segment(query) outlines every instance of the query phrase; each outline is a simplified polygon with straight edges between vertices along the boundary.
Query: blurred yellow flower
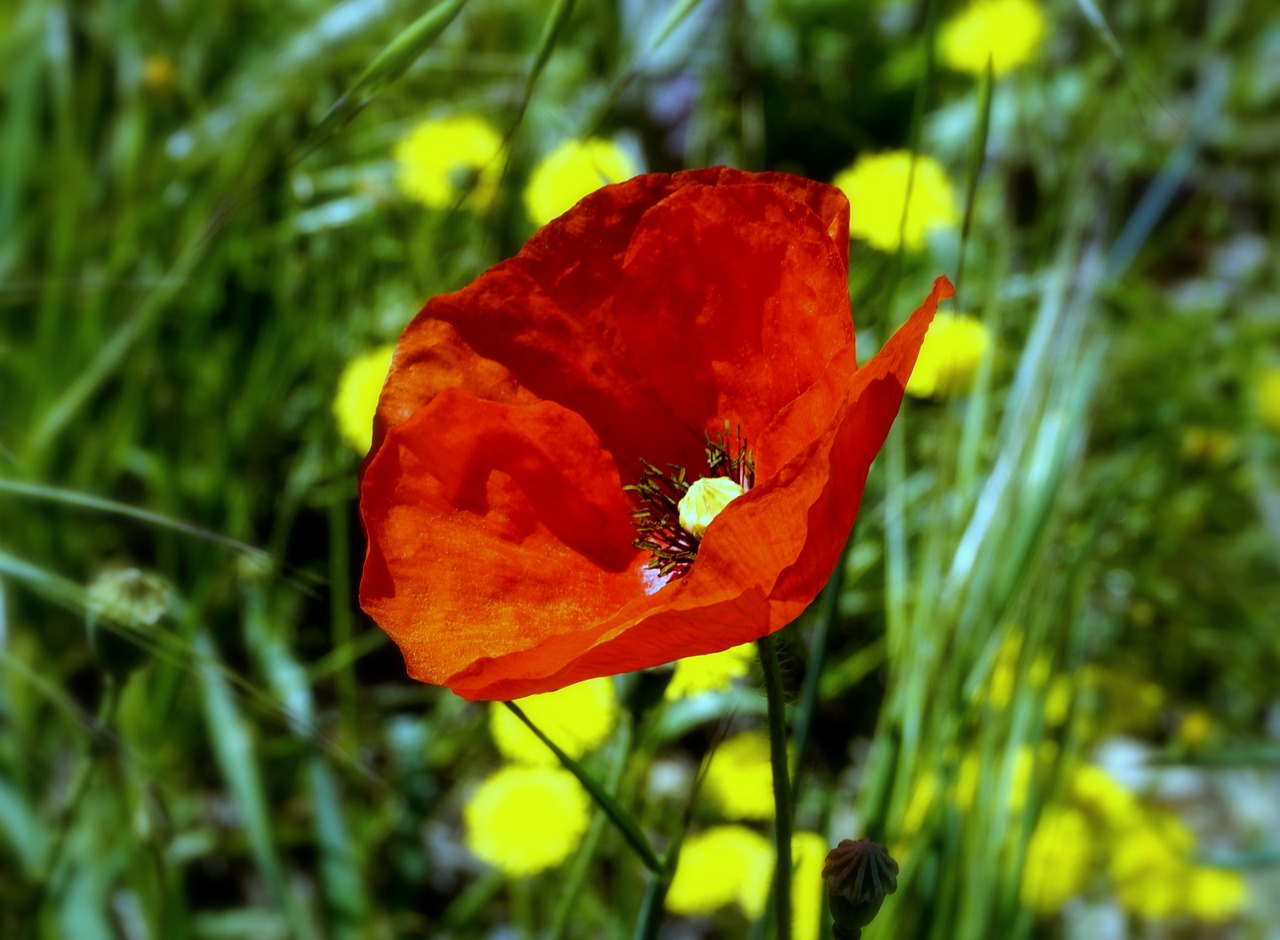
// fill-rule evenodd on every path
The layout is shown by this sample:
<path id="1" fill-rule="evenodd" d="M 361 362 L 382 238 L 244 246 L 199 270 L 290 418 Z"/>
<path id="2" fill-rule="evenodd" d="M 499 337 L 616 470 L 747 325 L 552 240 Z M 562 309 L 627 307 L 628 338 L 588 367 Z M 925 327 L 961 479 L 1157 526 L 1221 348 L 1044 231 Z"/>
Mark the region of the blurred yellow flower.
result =
<path id="1" fill-rule="evenodd" d="M 1051 680 L 1045 695 L 1043 713 L 1046 725 L 1052 728 L 1061 725 L 1069 715 L 1074 693 L 1073 681 L 1067 675 L 1058 675 Z"/>
<path id="2" fill-rule="evenodd" d="M 1206 712 L 1198 708 L 1187 713 L 1180 725 L 1178 733 L 1178 740 L 1184 745 L 1190 748 L 1197 748 L 1208 740 L 1213 728 L 1212 720 Z"/>
<path id="3" fill-rule="evenodd" d="M 861 156 L 851 167 L 836 175 L 833 184 L 844 192 L 851 204 L 850 237 L 861 239 L 883 251 L 895 251 L 899 243 L 899 232 L 904 250 L 916 251 L 924 247 L 926 235 L 931 230 L 954 226 L 959 218 L 956 198 L 950 180 L 940 163 L 925 154 L 917 154 L 914 175 L 911 171 L 911 152 L 903 150 Z M 909 176 L 912 180 L 910 204 L 904 223 L 902 219 Z"/>
<path id="4" fill-rule="evenodd" d="M 1158 814 L 1125 832 L 1114 841 L 1110 864 L 1110 873 L 1120 905 L 1127 910 L 1149 920 L 1166 920 L 1183 913 L 1190 882 L 1190 869 L 1186 858 L 1194 843 L 1191 833 L 1177 819 L 1166 814 Z"/>
<path id="5" fill-rule="evenodd" d="M 1229 921 L 1241 913 L 1247 904 L 1249 895 L 1247 882 L 1239 871 L 1202 866 L 1195 866 L 1189 872 L 1190 883 L 1187 898 L 1187 909 L 1191 915 L 1201 920 L 1213 923 Z"/>
<path id="6" fill-rule="evenodd" d="M 1070 899 L 1081 893 L 1087 885 L 1092 859 L 1092 839 L 1089 821 L 1080 811 L 1069 807 L 1051 807 L 1044 810 L 1027 845 L 1021 888 L 1022 903 L 1029 909 L 1043 913 L 1058 911 Z"/>
<path id="7" fill-rule="evenodd" d="M 372 442 L 372 425 L 379 396 L 389 370 L 394 350 L 393 343 L 359 354 L 348 362 L 339 380 L 332 407 L 339 432 L 343 440 L 361 454 L 368 452 Z"/>
<path id="8" fill-rule="evenodd" d="M 1230 433 L 1220 429 L 1197 426 L 1191 426 L 1184 432 L 1181 443 L 1182 458 L 1190 463 L 1209 464 L 1220 463 L 1232 454 L 1236 438 Z"/>
<path id="9" fill-rule="evenodd" d="M 168 56 L 162 53 L 148 55 L 143 64 L 142 78 L 144 86 L 155 91 L 168 91 L 173 87 L 176 75 L 176 70 L 173 60 Z"/>
<path id="10" fill-rule="evenodd" d="M 729 819 L 767 820 L 774 816 L 774 802 L 769 739 L 761 734 L 750 732 L 740 734 L 722 743 L 714 752 L 709 763 L 703 785 L 708 799 Z"/>
<path id="11" fill-rule="evenodd" d="M 1273 430 L 1280 431 L 1280 368 L 1273 367 L 1263 372 L 1258 382 L 1258 399 L 1260 416 L 1264 424 Z"/>
<path id="12" fill-rule="evenodd" d="M 601 677 L 570 685 L 556 691 L 529 696 L 515 701 L 534 724 L 572 758 L 577 759 L 604 743 L 616 724 L 619 708 L 615 687 L 611 677 Z M 510 760 L 535 765 L 558 765 L 558 758 L 532 731 L 501 703 L 495 702 L 490 705 L 490 729 L 496 745 L 502 754 Z"/>
<path id="13" fill-rule="evenodd" d="M 964 314 L 938 313 L 931 325 L 920 348 L 916 364 L 906 387 L 906 392 L 917 397 L 947 397 L 965 393 L 971 390 L 980 365 L 991 345 L 992 339 L 988 328 L 980 319 Z M 1011 679 L 1007 691 L 1011 691 Z"/>
<path id="14" fill-rule="evenodd" d="M 799 832 L 794 835 L 792 842 L 792 851 L 794 870 L 792 886 L 793 933 L 794 940 L 818 940 L 823 912 L 823 896 L 825 889 L 822 872 L 829 846 L 825 837 L 813 832 Z"/>
<path id="15" fill-rule="evenodd" d="M 614 141 L 597 138 L 584 140 L 569 140 L 562 143 L 547 154 L 532 172 L 524 194 L 526 209 L 531 219 L 540 226 L 563 214 L 585 196 L 606 184 L 625 181 L 640 171 L 627 151 Z"/>
<path id="16" fill-rule="evenodd" d="M 666 897 L 666 908 L 673 913 L 691 915 L 709 914 L 744 897 L 749 885 L 759 884 L 761 866 L 765 869 L 764 883 L 767 887 L 772 867 L 773 849 L 771 843 L 762 835 L 743 826 L 728 825 L 714 827 L 688 837 L 681 849 L 676 870 Z"/>
<path id="17" fill-rule="evenodd" d="M 1082 765 L 1073 772 L 1070 785 L 1072 798 L 1078 805 L 1101 821 L 1105 826 L 1113 830 L 1122 831 L 1142 823 L 1142 810 L 1133 791 L 1125 787 L 1096 765 Z"/>
<path id="18" fill-rule="evenodd" d="M 676 663 L 673 676 L 665 691 L 665 699 L 673 701 L 712 691 L 728 689 L 733 680 L 748 674 L 755 650 L 754 644 L 747 643 L 716 653 L 685 658 Z"/>
<path id="19" fill-rule="evenodd" d="M 1046 22 L 1040 6 L 1031 0 L 975 0 L 971 4 L 942 26 L 939 33 L 939 54 L 942 62 L 953 69 L 979 75 L 984 74 L 990 57 L 994 75 L 998 77 L 1031 59 L 1040 47 L 1046 32 Z"/>
<path id="20" fill-rule="evenodd" d="M 676 870 L 666 900 L 666 908 L 673 913 L 689 915 L 707 915 L 733 903 L 737 904 L 747 918 L 753 921 L 764 915 L 771 890 L 774 867 L 774 847 L 765 836 L 741 825 L 722 825 L 689 837 L 682 848 Z M 828 849 L 825 838 L 813 832 L 798 832 L 792 838 L 792 862 L 793 937 L 797 940 L 818 940 L 824 885 L 820 874 Z"/>
<path id="21" fill-rule="evenodd" d="M 407 197 L 433 209 L 450 209 L 475 178 L 475 184 L 471 197 L 482 208 L 490 204 L 496 192 L 501 170 L 500 154 L 502 147 L 502 137 L 481 118 L 471 115 L 459 115 L 423 121 L 393 147 L 393 156 L 399 167 L 398 179 L 401 190 Z"/>
<path id="22" fill-rule="evenodd" d="M 477 857 L 513 877 L 530 875 L 554 866 L 568 858 L 579 845 L 589 822 L 589 796 L 569 771 L 557 768 L 506 766 L 483 781 L 464 809 L 467 848 Z"/>

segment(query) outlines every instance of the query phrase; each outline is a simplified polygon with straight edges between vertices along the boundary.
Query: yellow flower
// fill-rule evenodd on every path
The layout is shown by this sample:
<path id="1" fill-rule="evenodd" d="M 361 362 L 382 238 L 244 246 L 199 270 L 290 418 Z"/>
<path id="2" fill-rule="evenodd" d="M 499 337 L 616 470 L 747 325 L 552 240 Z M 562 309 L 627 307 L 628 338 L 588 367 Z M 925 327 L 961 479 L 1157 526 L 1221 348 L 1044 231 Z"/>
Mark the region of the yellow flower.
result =
<path id="1" fill-rule="evenodd" d="M 914 173 L 911 173 L 911 152 L 903 150 L 859 157 L 853 166 L 838 174 L 833 182 L 849 199 L 851 206 L 850 237 L 862 239 L 878 249 L 891 252 L 899 245 L 899 232 L 905 251 L 916 251 L 924 247 L 926 233 L 932 230 L 954 226 L 959 218 L 955 194 L 945 171 L 937 161 L 925 154 L 917 154 Z M 902 219 L 909 176 L 912 180 L 910 205 L 904 224 Z"/>
<path id="2" fill-rule="evenodd" d="M 733 903 L 737 904 L 747 918 L 754 922 L 764 914 L 772 888 L 774 865 L 774 846 L 766 837 L 741 825 L 725 825 L 711 828 L 688 838 L 682 848 L 676 870 L 666 900 L 666 908 L 673 913 L 689 915 L 707 915 Z M 792 863 L 793 936 L 798 940 L 818 940 L 824 884 L 821 874 L 827 851 L 826 839 L 814 832 L 797 832 L 792 838 Z"/>
<path id="3" fill-rule="evenodd" d="M 1056 912 L 1070 899 L 1081 893 L 1087 885 L 1092 859 L 1092 841 L 1089 822 L 1081 812 L 1069 807 L 1050 807 L 1042 813 L 1027 846 L 1021 886 L 1022 903 L 1029 909 L 1043 913 Z"/>
<path id="4" fill-rule="evenodd" d="M 748 643 L 716 653 L 685 658 L 676 663 L 673 676 L 665 691 L 665 697 L 669 702 L 711 691 L 727 689 L 734 679 L 748 674 L 754 654 L 754 644 Z"/>
<path id="5" fill-rule="evenodd" d="M 823 897 L 825 886 L 822 877 L 822 870 L 829 847 L 826 839 L 814 832 L 797 832 L 792 839 L 792 852 L 794 871 L 792 884 L 793 934 L 794 940 L 818 940 L 823 912 Z"/>
<path id="6" fill-rule="evenodd" d="M 821 874 L 828 849 L 826 839 L 813 832 L 797 832 L 792 837 L 792 919 L 794 940 L 817 940 L 822 909 L 822 897 L 825 887 Z M 772 842 L 766 842 L 766 851 L 749 853 L 744 878 L 735 900 L 749 921 L 757 921 L 764 915 L 772 891 L 775 866 L 774 847 Z"/>
<path id="7" fill-rule="evenodd" d="M 559 768 L 508 766 L 497 771 L 483 782 L 465 807 L 466 845 L 477 857 L 513 877 L 530 875 L 554 866 L 568 858 L 579 845 L 589 822 L 589 796 L 571 773 Z"/>
<path id="8" fill-rule="evenodd" d="M 1202 710 L 1196 709 L 1186 714 L 1179 728 L 1178 737 L 1181 743 L 1190 748 L 1198 747 L 1207 741 L 1213 728 L 1212 722 L 1208 714 Z"/>
<path id="9" fill-rule="evenodd" d="M 980 365 L 991 345 L 991 333 L 982 321 L 970 315 L 939 313 L 935 317 L 922 343 L 916 363 L 906 387 L 908 393 L 918 397 L 947 397 L 965 393 L 971 390 Z"/>
<path id="10" fill-rule="evenodd" d="M 743 826 L 728 825 L 714 827 L 687 838 L 681 850 L 678 862 L 665 902 L 667 909 L 673 913 L 690 915 L 709 914 L 744 897 L 749 885 L 759 884 L 761 867 L 765 869 L 764 881 L 766 890 L 772 868 L 773 849 L 771 843 L 762 835 Z"/>
<path id="11" fill-rule="evenodd" d="M 1191 426 L 1184 432 L 1181 443 L 1181 452 L 1183 459 L 1191 463 L 1211 465 L 1220 463 L 1230 456 L 1234 448 L 1235 440 L 1232 434 L 1224 430 L 1199 426 Z"/>
<path id="12" fill-rule="evenodd" d="M 1232 919 L 1242 911 L 1248 902 L 1248 885 L 1241 872 L 1204 866 L 1194 866 L 1190 871 L 1190 883 L 1186 905 L 1189 913 L 1198 919 L 1213 923 L 1221 923 Z"/>
<path id="13" fill-rule="evenodd" d="M 174 86 L 176 71 L 173 60 L 165 54 L 157 53 L 148 56 L 144 61 L 142 76 L 143 84 L 148 88 L 155 91 L 168 91 Z"/>
<path id="14" fill-rule="evenodd" d="M 1046 725 L 1052 728 L 1061 725 L 1066 719 L 1069 714 L 1074 693 L 1073 681 L 1067 675 L 1058 675 L 1051 680 L 1044 699 L 1044 707 L 1043 712 Z"/>
<path id="15" fill-rule="evenodd" d="M 742 733 L 724 742 L 715 751 L 710 760 L 703 786 L 707 797 L 728 819 L 770 820 L 774 813 L 774 801 L 769 740 L 764 735 L 753 733 Z"/>
<path id="16" fill-rule="evenodd" d="M 1124 831 L 1142 823 L 1142 811 L 1134 793 L 1125 787 L 1096 765 L 1082 765 L 1075 770 L 1071 779 L 1071 797 L 1078 805 L 1093 815 L 1113 831 Z"/>
<path id="17" fill-rule="evenodd" d="M 451 209 L 475 177 L 475 185 L 472 196 L 478 206 L 485 207 L 493 200 L 500 179 L 502 139 L 483 119 L 469 114 L 423 121 L 393 147 L 393 157 L 399 165 L 399 186 L 407 197 L 434 209 Z"/>
<path id="18" fill-rule="evenodd" d="M 598 138 L 591 138 L 584 141 L 570 140 L 563 142 L 546 155 L 532 172 L 524 194 L 526 209 L 531 219 L 540 226 L 561 215 L 585 196 L 606 184 L 624 181 L 640 172 L 629 154 L 615 142 Z"/>
<path id="19" fill-rule="evenodd" d="M 1046 33 L 1045 18 L 1039 5 L 1029 0 L 975 0 L 970 5 L 942 26 L 939 35 L 939 53 L 942 62 L 953 69 L 979 75 L 984 73 L 990 56 L 994 75 L 998 77 L 1031 59 L 1037 51 Z"/>
<path id="20" fill-rule="evenodd" d="M 619 709 L 613 678 L 601 677 L 574 684 L 553 692 L 531 695 L 516 702 L 534 724 L 572 758 L 576 759 L 601 745 L 608 737 L 615 726 Z M 490 705 L 490 729 L 498 749 L 510 760 L 535 765 L 556 765 L 559 759 L 532 731 L 501 703 L 495 702 Z"/>
<path id="21" fill-rule="evenodd" d="M 342 439 L 362 455 L 368 451 L 372 442 L 372 424 L 380 393 L 389 370 L 395 345 L 388 344 L 358 355 L 348 362 L 339 380 L 333 403 L 333 412 Z"/>
<path id="22" fill-rule="evenodd" d="M 1280 431 L 1280 368 L 1274 367 L 1263 372 L 1258 382 L 1258 400 L 1260 417 L 1265 425 L 1274 431 Z"/>
<path id="23" fill-rule="evenodd" d="M 1192 874 L 1186 858 L 1194 843 L 1189 831 L 1172 816 L 1160 814 L 1125 832 L 1115 840 L 1110 865 L 1110 873 L 1120 905 L 1127 910 L 1149 920 L 1167 920 L 1184 912 Z"/>

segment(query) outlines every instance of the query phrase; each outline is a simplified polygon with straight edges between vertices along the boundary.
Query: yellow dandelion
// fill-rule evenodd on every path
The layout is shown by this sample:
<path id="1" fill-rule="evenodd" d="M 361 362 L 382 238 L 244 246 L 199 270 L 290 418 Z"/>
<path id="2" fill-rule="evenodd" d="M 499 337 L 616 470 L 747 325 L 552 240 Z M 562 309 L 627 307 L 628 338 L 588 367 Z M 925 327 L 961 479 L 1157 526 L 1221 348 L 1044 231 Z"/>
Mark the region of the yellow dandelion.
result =
<path id="1" fill-rule="evenodd" d="M 332 408 L 342 440 L 362 455 L 368 451 L 372 442 L 372 425 L 380 393 L 391 364 L 395 345 L 389 344 L 358 355 L 348 362 L 339 380 Z"/>
<path id="2" fill-rule="evenodd" d="M 1099 820 L 1112 832 L 1123 832 L 1142 823 L 1142 809 L 1133 791 L 1122 785 L 1097 765 L 1082 765 L 1074 770 L 1071 777 L 1070 791 L 1072 800 L 1085 811 Z"/>
<path id="3" fill-rule="evenodd" d="M 923 154 L 916 155 L 914 175 L 911 171 L 911 153 L 905 150 L 860 156 L 853 166 L 838 174 L 832 182 L 850 199 L 850 236 L 863 240 L 879 250 L 894 252 L 899 244 L 899 232 L 904 250 L 917 251 L 924 247 L 926 235 L 930 231 L 954 226 L 959 220 L 956 196 L 945 170 L 935 159 Z M 911 200 L 904 225 L 902 217 L 910 177 L 911 181 Z"/>
<path id="4" fill-rule="evenodd" d="M 1031 0 L 975 0 L 970 5 L 942 26 L 939 33 L 938 48 L 941 61 L 953 69 L 977 75 L 984 74 L 990 57 L 994 75 L 998 77 L 1031 59 L 1037 52 L 1046 34 L 1045 17 L 1039 5 Z"/>
<path id="5" fill-rule="evenodd" d="M 767 820 L 774 815 L 774 801 L 769 741 L 765 735 L 754 733 L 742 733 L 724 742 L 714 751 L 708 766 L 703 787 L 708 800 L 730 819 Z"/>
<path id="6" fill-rule="evenodd" d="M 1179 727 L 1178 736 L 1179 741 L 1188 748 L 1195 748 L 1201 746 L 1208 740 L 1213 728 L 1212 720 L 1206 712 L 1196 708 L 1185 715 Z"/>
<path id="7" fill-rule="evenodd" d="M 1194 842 L 1188 830 L 1175 818 L 1166 814 L 1157 814 L 1116 839 L 1110 861 L 1110 873 L 1118 901 L 1124 909 L 1148 920 L 1167 920 L 1183 913 L 1190 884 L 1191 872 L 1187 859 Z"/>
<path id="8" fill-rule="evenodd" d="M 726 825 L 711 828 L 687 838 L 681 849 L 676 869 L 665 902 L 666 908 L 673 913 L 689 915 L 703 915 L 712 913 L 736 901 L 740 902 L 759 880 L 761 867 L 765 868 L 766 895 L 772 864 L 773 851 L 771 843 L 762 835 L 743 826 Z"/>
<path id="9" fill-rule="evenodd" d="M 1181 455 L 1188 463 L 1209 465 L 1218 464 L 1230 457 L 1234 449 L 1235 439 L 1231 433 L 1220 429 L 1198 426 L 1191 426 L 1183 434 L 1181 444 Z"/>
<path id="10" fill-rule="evenodd" d="M 465 807 L 466 845 L 477 857 L 514 878 L 530 875 L 560 864 L 577 849 L 589 823 L 589 795 L 569 772 L 559 768 L 508 766 L 497 771 L 482 783 Z"/>
<path id="11" fill-rule="evenodd" d="M 971 390 L 981 363 L 991 346 L 992 340 L 990 331 L 982 321 L 970 315 L 939 313 L 935 317 L 922 343 L 916 363 L 905 390 L 916 397 L 947 397 L 963 394 Z M 1011 692 L 1012 674 L 1011 669 L 1007 692 Z"/>
<path id="12" fill-rule="evenodd" d="M 754 644 L 748 643 L 716 653 L 685 658 L 676 663 L 673 676 L 665 691 L 665 697 L 669 702 L 713 691 L 728 689 L 733 680 L 748 674 L 754 655 Z"/>
<path id="13" fill-rule="evenodd" d="M 1259 379 L 1258 386 L 1258 403 L 1260 416 L 1264 424 L 1272 430 L 1280 432 L 1280 367 L 1273 367 L 1263 372 Z"/>
<path id="14" fill-rule="evenodd" d="M 516 702 L 534 724 L 572 758 L 577 759 L 604 743 L 616 724 L 619 708 L 615 687 L 611 677 L 602 677 L 574 684 L 552 692 L 532 695 Z M 510 760 L 535 765 L 556 765 L 559 759 L 531 730 L 500 702 L 490 705 L 490 729 L 498 749 Z"/>
<path id="15" fill-rule="evenodd" d="M 1067 675 L 1057 675 L 1050 682 L 1044 700 L 1044 707 L 1043 712 L 1046 725 L 1052 728 L 1060 726 L 1066 719 L 1069 713 L 1074 695 L 1074 683 Z"/>
<path id="16" fill-rule="evenodd" d="M 1086 888 L 1092 860 L 1092 840 L 1089 821 L 1079 810 L 1069 807 L 1049 807 L 1042 813 L 1027 846 L 1021 886 L 1022 903 L 1029 909 L 1042 913 L 1050 913 L 1061 909 L 1068 900 L 1078 895 Z"/>
<path id="17" fill-rule="evenodd" d="M 1228 921 L 1239 915 L 1248 903 L 1249 894 L 1247 881 L 1239 871 L 1202 866 L 1193 866 L 1189 874 L 1189 886 L 1186 902 L 1187 911 L 1195 918 L 1212 923 L 1220 923 Z"/>
<path id="18" fill-rule="evenodd" d="M 478 116 L 459 115 L 423 121 L 393 147 L 393 156 L 399 167 L 398 179 L 401 190 L 407 197 L 433 209 L 450 209 L 474 181 L 471 197 L 479 208 L 489 206 L 496 192 L 501 170 L 502 137 Z"/>
<path id="19" fill-rule="evenodd" d="M 176 70 L 173 60 L 168 56 L 162 53 L 148 55 L 143 64 L 142 79 L 144 86 L 154 91 L 168 91 L 174 86 L 176 75 Z"/>
<path id="20" fill-rule="evenodd" d="M 585 196 L 606 184 L 624 181 L 640 172 L 629 153 L 614 141 L 597 138 L 570 140 L 563 142 L 547 154 L 533 170 L 524 194 L 526 209 L 531 219 L 540 226 L 563 214 Z"/>
<path id="21" fill-rule="evenodd" d="M 823 912 L 823 897 L 825 886 L 822 877 L 822 870 L 829 847 L 826 838 L 814 832 L 799 832 L 794 835 L 792 842 L 793 871 L 792 890 L 792 915 L 794 940 L 818 940 Z"/>

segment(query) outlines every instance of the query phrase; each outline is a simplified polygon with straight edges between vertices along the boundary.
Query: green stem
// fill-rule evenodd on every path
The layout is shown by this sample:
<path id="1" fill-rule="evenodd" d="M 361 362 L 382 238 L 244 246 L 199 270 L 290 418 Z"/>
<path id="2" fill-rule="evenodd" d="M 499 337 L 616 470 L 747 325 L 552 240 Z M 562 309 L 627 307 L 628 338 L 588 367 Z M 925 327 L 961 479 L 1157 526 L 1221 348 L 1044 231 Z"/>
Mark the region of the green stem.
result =
<path id="1" fill-rule="evenodd" d="M 115 676 L 105 673 L 104 678 L 104 688 L 97 715 L 90 733 L 89 749 L 71 786 L 54 833 L 54 840 L 46 856 L 43 876 L 30 901 L 33 922 L 38 920 L 40 908 L 56 873 L 70 831 L 102 752 L 110 726 L 113 722 L 119 701 L 119 684 Z"/>
<path id="2" fill-rule="evenodd" d="M 577 909 L 577 901 L 593 862 L 603 833 L 606 817 L 602 810 L 592 820 L 586 837 L 570 871 L 561 894 L 555 913 L 549 940 L 561 940 L 566 934 L 571 917 Z M 634 736 L 630 721 L 623 721 L 619 734 L 612 765 L 609 769 L 605 784 L 609 791 L 617 793 L 626 764 L 631 753 Z"/>
<path id="3" fill-rule="evenodd" d="M 583 767 L 560 748 L 532 722 L 516 703 L 508 700 L 504 705 L 518 718 L 554 753 L 564 767 L 575 776 L 618 829 L 646 867 L 655 874 L 663 871 L 663 864 L 636 823 L 606 791 L 596 779 L 586 772 Z"/>
<path id="4" fill-rule="evenodd" d="M 787 735 L 781 675 L 775 642 L 772 636 L 766 636 L 757 641 L 758 652 L 763 669 L 768 707 L 768 718 L 775 804 L 775 842 L 776 860 L 774 876 L 775 903 L 778 940 L 790 940 L 792 923 L 791 910 L 791 803 L 787 754 Z"/>

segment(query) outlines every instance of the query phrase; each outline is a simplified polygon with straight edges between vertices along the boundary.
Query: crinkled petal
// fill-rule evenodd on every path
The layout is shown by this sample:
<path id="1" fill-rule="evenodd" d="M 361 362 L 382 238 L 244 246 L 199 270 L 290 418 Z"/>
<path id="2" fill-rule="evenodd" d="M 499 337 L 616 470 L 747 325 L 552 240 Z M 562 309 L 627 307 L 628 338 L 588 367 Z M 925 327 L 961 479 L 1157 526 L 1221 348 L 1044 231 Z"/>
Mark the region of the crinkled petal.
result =
<path id="1" fill-rule="evenodd" d="M 638 372 L 645 375 L 667 408 L 689 426 L 703 431 L 727 421 L 753 440 L 769 424 L 777 412 L 820 378 L 829 359 L 853 342 L 845 263 L 816 216 L 805 206 L 768 185 L 741 185 L 728 188 L 685 188 L 646 212 L 633 237 L 613 301 L 614 316 Z"/>
<path id="2" fill-rule="evenodd" d="M 439 684 L 480 657 L 497 657 L 536 648 L 565 628 L 604 619 L 642 590 L 633 566 L 637 559 L 625 496 L 615 468 L 582 418 L 553 403 L 520 406 L 484 401 L 464 390 L 444 390 L 425 408 L 393 429 L 365 471 L 361 509 L 369 545 L 361 588 L 361 605 L 382 625 L 403 650 L 411 676 Z M 543 671 L 559 668 L 553 661 Z"/>
<path id="3" fill-rule="evenodd" d="M 600 189 L 537 233 L 516 257 L 491 269 L 462 291 L 434 298 L 406 329 L 399 343 L 375 423 L 374 451 L 388 429 L 416 412 L 444 388 L 458 386 L 495 401 L 553 400 L 586 418 L 623 471 L 639 473 L 640 459 L 694 466 L 702 462 L 704 416 L 692 422 L 668 406 L 673 390 L 658 388 L 667 381 L 638 367 L 616 317 L 634 323 L 646 313 L 620 290 L 624 262 L 642 223 L 654 245 L 653 225 L 645 222 L 647 213 L 677 195 L 689 202 L 717 202 L 723 215 L 742 193 L 768 189 L 793 220 L 789 232 L 806 246 L 809 266 L 836 267 L 821 277 L 824 288 L 838 280 L 842 292 L 847 261 L 848 201 L 833 187 L 780 174 L 748 174 L 725 167 L 667 175 L 651 174 Z M 729 266 L 705 264 L 702 280 L 732 288 L 744 264 L 729 251 Z M 847 296 L 825 298 L 831 320 L 822 335 L 843 329 L 851 343 Z M 812 382 L 836 348 L 822 350 L 819 362 L 800 367 Z M 811 277 L 799 248 L 791 253 L 799 278 Z M 679 324 L 668 319 L 660 335 L 668 343 Z M 762 373 L 759 361 L 739 365 Z M 689 252 L 676 232 L 679 254 Z M 808 384 L 792 376 L 796 392 Z M 634 260 L 637 275 L 646 261 Z M 790 339 L 807 342 L 796 330 Z M 760 230 L 763 219 L 748 220 Z M 788 353 L 787 362 L 804 358 Z"/>

